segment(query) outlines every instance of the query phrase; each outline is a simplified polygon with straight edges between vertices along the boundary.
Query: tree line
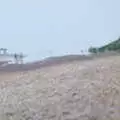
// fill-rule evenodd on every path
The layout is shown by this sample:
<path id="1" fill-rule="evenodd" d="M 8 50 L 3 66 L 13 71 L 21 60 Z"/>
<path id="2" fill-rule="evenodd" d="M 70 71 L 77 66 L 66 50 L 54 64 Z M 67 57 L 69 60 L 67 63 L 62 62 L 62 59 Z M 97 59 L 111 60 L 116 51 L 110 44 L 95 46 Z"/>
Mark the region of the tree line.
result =
<path id="1" fill-rule="evenodd" d="M 120 50 L 120 37 L 119 39 L 108 44 L 104 46 L 97 48 L 99 47 L 91 47 L 87 50 L 91 53 L 95 53 L 109 51 L 116 51 Z"/>

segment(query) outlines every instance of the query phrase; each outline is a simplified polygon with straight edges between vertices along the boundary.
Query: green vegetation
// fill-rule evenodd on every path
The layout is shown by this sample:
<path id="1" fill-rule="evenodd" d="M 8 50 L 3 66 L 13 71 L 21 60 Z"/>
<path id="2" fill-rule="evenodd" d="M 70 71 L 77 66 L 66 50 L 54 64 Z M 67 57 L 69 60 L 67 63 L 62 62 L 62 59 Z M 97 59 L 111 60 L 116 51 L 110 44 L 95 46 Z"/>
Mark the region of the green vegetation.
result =
<path id="1" fill-rule="evenodd" d="M 119 51 L 120 49 L 120 38 L 104 46 L 98 48 L 92 47 L 90 47 L 88 51 L 91 53 L 103 52 L 108 51 Z"/>
<path id="2" fill-rule="evenodd" d="M 97 53 L 98 49 L 93 47 L 90 47 L 89 50 L 90 53 Z"/>

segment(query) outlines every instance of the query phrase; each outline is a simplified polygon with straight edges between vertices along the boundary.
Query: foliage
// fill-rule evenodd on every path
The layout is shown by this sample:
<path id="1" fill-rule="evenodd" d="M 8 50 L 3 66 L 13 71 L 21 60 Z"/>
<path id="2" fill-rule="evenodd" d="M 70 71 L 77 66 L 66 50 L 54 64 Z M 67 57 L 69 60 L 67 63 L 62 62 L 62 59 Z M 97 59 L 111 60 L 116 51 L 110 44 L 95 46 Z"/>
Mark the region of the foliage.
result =
<path id="1" fill-rule="evenodd" d="M 97 53 L 98 49 L 97 51 L 97 48 L 90 47 L 88 51 L 91 53 Z"/>
<path id="2" fill-rule="evenodd" d="M 120 50 L 120 37 L 119 39 L 112 42 L 104 46 L 98 48 L 92 47 L 88 49 L 90 50 L 87 50 L 91 53 L 103 52 L 108 51 L 116 51 Z"/>

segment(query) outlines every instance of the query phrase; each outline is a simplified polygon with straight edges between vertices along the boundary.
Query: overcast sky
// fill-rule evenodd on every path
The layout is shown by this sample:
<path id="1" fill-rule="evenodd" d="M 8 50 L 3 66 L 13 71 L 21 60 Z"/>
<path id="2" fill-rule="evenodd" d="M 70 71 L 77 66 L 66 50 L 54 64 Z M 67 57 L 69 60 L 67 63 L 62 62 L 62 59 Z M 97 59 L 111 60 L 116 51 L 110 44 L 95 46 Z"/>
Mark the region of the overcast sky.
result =
<path id="1" fill-rule="evenodd" d="M 8 48 L 9 52 L 23 52 L 28 55 L 28 60 L 35 60 L 40 59 L 47 56 L 53 55 L 61 55 L 69 53 L 70 54 L 75 54 L 80 53 L 81 49 L 86 50 L 90 46 L 100 46 L 113 40 L 117 39 L 120 35 L 120 0 L 1 0 L 0 3 L 0 47 Z"/>

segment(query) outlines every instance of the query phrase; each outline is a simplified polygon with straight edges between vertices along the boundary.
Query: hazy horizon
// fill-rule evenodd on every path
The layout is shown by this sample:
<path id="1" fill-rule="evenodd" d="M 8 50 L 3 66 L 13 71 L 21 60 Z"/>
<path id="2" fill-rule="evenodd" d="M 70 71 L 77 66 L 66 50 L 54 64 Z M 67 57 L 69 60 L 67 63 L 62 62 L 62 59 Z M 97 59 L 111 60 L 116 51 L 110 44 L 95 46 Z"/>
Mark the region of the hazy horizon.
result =
<path id="1" fill-rule="evenodd" d="M 14 0 L 8 1 L 10 0 L 5 0 L 0 2 L 0 17 L 1 15 L 0 24 L 0 47 L 4 47 L 8 49 L 9 52 L 22 52 L 28 55 L 27 61 L 38 60 L 50 56 L 58 56 L 66 54 L 80 54 L 82 49 L 86 52 L 90 46 L 100 46 L 111 41 L 112 40 L 116 40 L 120 35 L 120 23 L 119 25 L 120 18 L 119 13 L 120 7 L 119 9 L 120 0 L 105 0 L 107 1 L 101 0 L 62 0 L 43 0 L 45 1 L 39 0 L 22 0 L 18 1 Z"/>

